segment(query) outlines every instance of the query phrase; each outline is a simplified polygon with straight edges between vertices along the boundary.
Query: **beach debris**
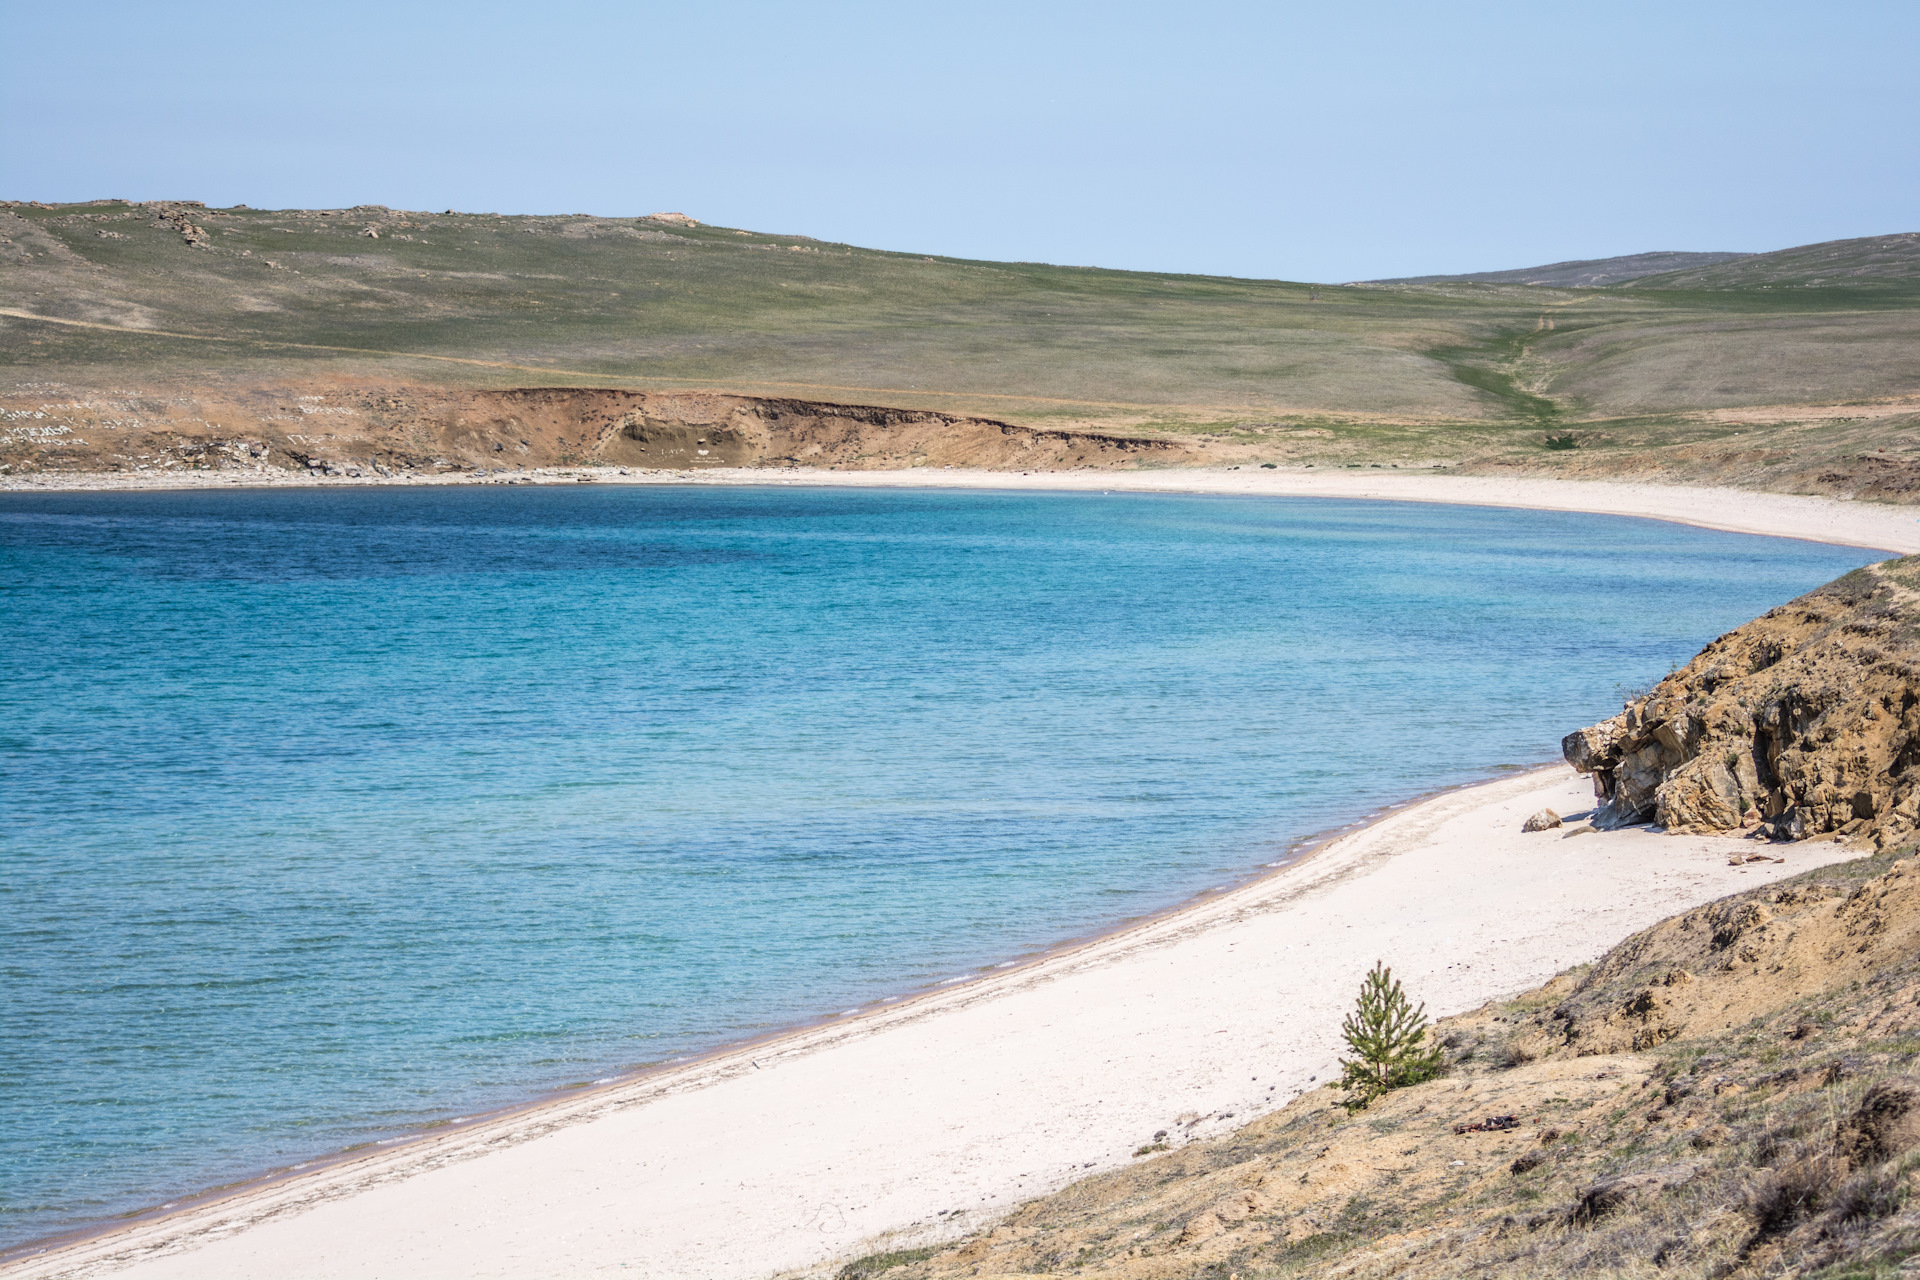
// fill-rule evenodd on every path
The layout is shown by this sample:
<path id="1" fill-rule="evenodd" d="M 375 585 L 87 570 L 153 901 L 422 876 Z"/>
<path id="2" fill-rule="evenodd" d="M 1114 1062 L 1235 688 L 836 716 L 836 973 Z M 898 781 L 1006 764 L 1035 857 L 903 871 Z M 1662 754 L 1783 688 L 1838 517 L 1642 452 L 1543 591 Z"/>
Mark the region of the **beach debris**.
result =
<path id="1" fill-rule="evenodd" d="M 1576 836 L 1596 833 L 1596 828 L 1590 825 L 1583 825 L 1564 830 L 1562 838 L 1571 838 Z"/>
<path id="2" fill-rule="evenodd" d="M 1454 1126 L 1452 1131 L 1457 1135 L 1481 1132 L 1496 1132 L 1514 1129 L 1519 1126 L 1519 1118 L 1514 1113 L 1487 1117 L 1481 1120 L 1462 1123 Z"/>
<path id="3" fill-rule="evenodd" d="M 1559 814 L 1550 808 L 1544 808 L 1527 817 L 1522 827 L 1523 832 L 1532 833 L 1562 827 L 1562 820 Z"/>

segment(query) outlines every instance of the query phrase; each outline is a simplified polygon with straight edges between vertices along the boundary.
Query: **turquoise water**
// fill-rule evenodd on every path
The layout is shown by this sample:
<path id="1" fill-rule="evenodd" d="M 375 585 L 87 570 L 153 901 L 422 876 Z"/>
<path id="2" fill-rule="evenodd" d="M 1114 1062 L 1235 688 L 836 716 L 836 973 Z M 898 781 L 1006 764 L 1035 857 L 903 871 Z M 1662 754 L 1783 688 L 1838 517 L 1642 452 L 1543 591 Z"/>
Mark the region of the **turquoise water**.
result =
<path id="1" fill-rule="evenodd" d="M 1393 504 L 1213 497 L 576 486 L 153 494 L 0 494 L 0 975 L 0 1242 L 18 1242 L 290 1162 L 921 988 L 1168 905 L 1278 858 L 1298 839 L 1418 792 L 1555 756 L 1560 735 L 1618 709 L 1618 684 L 1643 683 L 1748 617 L 1877 555 L 1616 518 Z"/>

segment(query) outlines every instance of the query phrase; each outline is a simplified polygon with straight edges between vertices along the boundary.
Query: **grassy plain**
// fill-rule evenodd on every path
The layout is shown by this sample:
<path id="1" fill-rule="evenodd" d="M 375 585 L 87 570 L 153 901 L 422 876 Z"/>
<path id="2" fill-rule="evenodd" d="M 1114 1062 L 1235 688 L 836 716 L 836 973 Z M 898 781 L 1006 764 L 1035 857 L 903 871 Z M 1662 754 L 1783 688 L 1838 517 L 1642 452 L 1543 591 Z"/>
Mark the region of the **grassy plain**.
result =
<path id="1" fill-rule="evenodd" d="M 1657 474 L 1786 489 L 1899 497 L 1920 475 L 1920 236 L 1820 245 L 1816 262 L 1761 255 L 1595 290 L 1481 282 L 1327 285 L 926 257 L 725 228 L 586 216 L 524 217 L 386 210 L 278 211 L 103 202 L 0 208 L 0 399 L 16 410 L 49 393 L 269 388 L 578 386 L 711 390 L 939 410 L 1044 427 L 1183 436 L 1282 462 L 1529 468 L 1564 474 Z M 1549 450 L 1545 438 L 1571 434 L 1575 447 Z"/>

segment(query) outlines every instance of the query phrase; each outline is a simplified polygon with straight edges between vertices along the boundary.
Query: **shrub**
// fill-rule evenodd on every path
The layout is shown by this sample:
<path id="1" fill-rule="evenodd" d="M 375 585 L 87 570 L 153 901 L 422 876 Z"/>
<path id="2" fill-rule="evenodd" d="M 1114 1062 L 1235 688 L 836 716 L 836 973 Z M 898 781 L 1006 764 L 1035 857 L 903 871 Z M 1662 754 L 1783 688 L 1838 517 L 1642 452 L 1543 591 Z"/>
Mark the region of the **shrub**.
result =
<path id="1" fill-rule="evenodd" d="M 1904 1200 L 1904 1190 L 1899 1179 L 1885 1170 L 1874 1170 L 1857 1175 L 1841 1186 L 1833 1198 L 1832 1207 L 1842 1223 L 1870 1223 L 1890 1216 L 1899 1210 Z"/>
<path id="2" fill-rule="evenodd" d="M 913 1264 L 930 1258 L 937 1250 L 931 1246 L 913 1249 L 892 1251 L 863 1257 L 845 1265 L 836 1274 L 836 1280 L 868 1280 L 889 1270 Z"/>
<path id="3" fill-rule="evenodd" d="M 1843 1165 L 1829 1157 L 1811 1156 L 1797 1159 L 1783 1166 L 1758 1185 L 1749 1195 L 1747 1206 L 1762 1238 L 1787 1231 L 1797 1221 L 1825 1207 L 1833 1192 Z"/>
<path id="4" fill-rule="evenodd" d="M 1503 1046 L 1497 1059 L 1498 1065 L 1509 1069 L 1525 1065 L 1535 1060 L 1538 1056 L 1531 1045 L 1520 1035 L 1516 1034 L 1508 1039 Z"/>
<path id="5" fill-rule="evenodd" d="M 1414 1007 L 1401 986 L 1382 963 L 1377 962 L 1363 982 L 1355 1009 L 1347 1016 L 1341 1031 L 1355 1057 L 1339 1060 L 1343 1073 L 1340 1083 L 1351 1094 L 1343 1103 L 1349 1112 L 1357 1112 L 1388 1091 L 1433 1079 L 1441 1073 L 1443 1047 L 1425 1044 L 1427 1028 L 1424 1004 Z"/>

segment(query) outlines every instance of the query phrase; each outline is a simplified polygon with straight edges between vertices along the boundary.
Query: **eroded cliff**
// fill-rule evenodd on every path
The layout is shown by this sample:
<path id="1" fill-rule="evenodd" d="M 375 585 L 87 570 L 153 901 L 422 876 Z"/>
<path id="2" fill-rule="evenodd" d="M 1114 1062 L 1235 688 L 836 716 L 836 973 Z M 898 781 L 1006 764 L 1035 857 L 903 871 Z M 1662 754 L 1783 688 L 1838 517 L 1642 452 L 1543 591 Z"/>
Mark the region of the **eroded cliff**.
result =
<path id="1" fill-rule="evenodd" d="M 1171 439 L 1039 428 L 937 411 L 717 393 L 548 388 L 465 391 L 411 387 L 348 389 L 204 389 L 185 394 L 92 393 L 36 398 L 0 412 L 0 473 L 222 471 L 313 471 L 329 474 L 441 473 L 459 470 L 604 465 L 693 470 L 716 467 L 807 467 L 875 470 L 947 465 L 1010 470 L 1187 465 L 1214 459 L 1202 446 Z"/>

